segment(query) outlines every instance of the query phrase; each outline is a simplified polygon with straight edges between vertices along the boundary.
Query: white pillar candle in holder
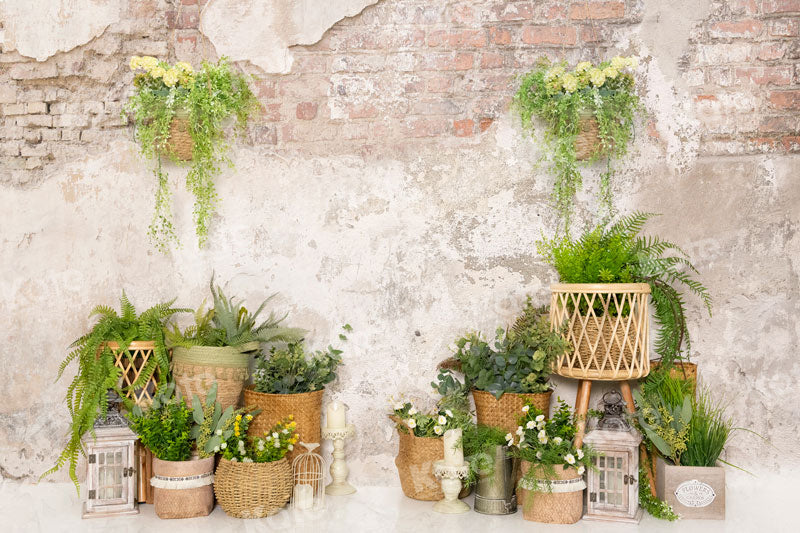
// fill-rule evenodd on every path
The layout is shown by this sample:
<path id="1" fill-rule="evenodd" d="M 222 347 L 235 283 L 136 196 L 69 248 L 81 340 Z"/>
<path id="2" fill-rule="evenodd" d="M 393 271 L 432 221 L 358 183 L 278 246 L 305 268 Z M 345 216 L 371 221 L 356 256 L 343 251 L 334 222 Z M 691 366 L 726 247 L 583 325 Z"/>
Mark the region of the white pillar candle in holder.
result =
<path id="1" fill-rule="evenodd" d="M 346 421 L 346 407 L 342 402 L 334 401 L 328 405 L 327 410 L 327 421 L 326 419 L 327 428 L 334 429 L 343 429 L 347 426 Z"/>
<path id="2" fill-rule="evenodd" d="M 329 495 L 347 495 L 356 492 L 355 488 L 347 482 L 347 476 L 349 472 L 345 459 L 344 444 L 345 440 L 353 437 L 355 433 L 355 427 L 351 424 L 341 428 L 334 428 L 329 426 L 322 429 L 322 435 L 324 439 L 333 441 L 333 461 L 330 467 L 332 481 L 329 485 L 325 487 L 325 493 Z"/>
<path id="3" fill-rule="evenodd" d="M 447 430 L 444 434 L 443 438 L 444 452 L 444 460 L 447 465 L 454 466 L 460 466 L 464 464 L 464 458 L 462 442 L 462 429 L 460 428 Z"/>
<path id="4" fill-rule="evenodd" d="M 441 479 L 441 485 L 444 495 L 444 499 L 436 503 L 433 508 L 436 512 L 448 514 L 454 514 L 466 512 L 470 510 L 470 506 L 458 499 L 459 494 L 462 486 L 462 480 L 467 477 L 469 470 L 469 465 L 464 463 L 462 458 L 462 465 L 451 465 L 443 460 L 435 461 L 433 467 L 433 472 L 436 477 Z"/>

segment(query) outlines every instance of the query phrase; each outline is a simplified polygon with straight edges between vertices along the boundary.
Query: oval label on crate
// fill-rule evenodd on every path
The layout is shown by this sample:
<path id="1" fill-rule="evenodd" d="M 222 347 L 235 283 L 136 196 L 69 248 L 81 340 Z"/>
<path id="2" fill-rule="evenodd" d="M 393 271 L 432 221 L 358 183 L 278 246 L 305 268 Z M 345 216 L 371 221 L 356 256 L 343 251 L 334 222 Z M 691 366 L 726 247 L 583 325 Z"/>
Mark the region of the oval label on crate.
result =
<path id="1" fill-rule="evenodd" d="M 713 502 L 716 496 L 715 492 L 711 486 L 698 480 L 694 479 L 682 483 L 677 486 L 674 493 L 679 502 L 686 507 L 692 507 L 696 508 L 708 506 Z"/>

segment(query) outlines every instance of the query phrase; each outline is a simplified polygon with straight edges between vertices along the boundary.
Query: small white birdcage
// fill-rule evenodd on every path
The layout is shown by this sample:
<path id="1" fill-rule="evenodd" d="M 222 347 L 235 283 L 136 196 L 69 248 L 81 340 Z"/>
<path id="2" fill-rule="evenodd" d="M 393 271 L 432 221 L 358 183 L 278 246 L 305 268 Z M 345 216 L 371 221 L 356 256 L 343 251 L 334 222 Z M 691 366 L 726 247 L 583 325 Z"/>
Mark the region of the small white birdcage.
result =
<path id="1" fill-rule="evenodd" d="M 325 489 L 324 484 L 324 458 L 313 451 L 319 447 L 319 443 L 308 443 L 300 442 L 299 444 L 306 448 L 306 452 L 299 455 L 292 461 L 293 479 L 293 491 L 291 503 L 291 509 L 304 511 L 313 510 L 320 510 L 324 508 Z"/>

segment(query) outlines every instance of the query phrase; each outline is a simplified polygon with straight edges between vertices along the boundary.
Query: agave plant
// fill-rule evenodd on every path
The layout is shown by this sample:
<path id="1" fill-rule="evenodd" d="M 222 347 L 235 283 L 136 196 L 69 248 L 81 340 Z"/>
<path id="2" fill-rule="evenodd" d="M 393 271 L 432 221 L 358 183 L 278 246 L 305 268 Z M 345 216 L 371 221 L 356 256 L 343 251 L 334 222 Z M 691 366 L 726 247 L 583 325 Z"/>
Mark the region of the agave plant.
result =
<path id="1" fill-rule="evenodd" d="M 65 398 L 71 418 L 68 443 L 57 460 L 55 465 L 40 477 L 50 475 L 69 463 L 69 475 L 79 492 L 79 487 L 76 472 L 77 459 L 83 452 L 81 440 L 85 433 L 92 430 L 95 419 L 106 416 L 108 408 L 107 392 L 112 389 L 124 400 L 129 391 L 138 389 L 148 382 L 158 369 L 158 386 L 167 382 L 170 374 L 169 358 L 165 344 L 164 328 L 173 314 L 192 310 L 172 307 L 175 300 L 159 304 L 138 315 L 135 309 L 123 291 L 120 301 L 121 314 L 110 307 L 101 305 L 94 308 L 89 317 L 100 317 L 92 330 L 72 343 L 72 350 L 58 368 L 57 382 L 73 360 L 78 362 L 78 371 L 67 389 Z M 154 341 L 154 353 L 131 386 L 125 386 L 121 381 L 122 370 L 116 366 L 116 357 L 107 344 L 112 341 L 118 344 L 118 351 L 130 360 L 129 346 L 132 341 Z"/>

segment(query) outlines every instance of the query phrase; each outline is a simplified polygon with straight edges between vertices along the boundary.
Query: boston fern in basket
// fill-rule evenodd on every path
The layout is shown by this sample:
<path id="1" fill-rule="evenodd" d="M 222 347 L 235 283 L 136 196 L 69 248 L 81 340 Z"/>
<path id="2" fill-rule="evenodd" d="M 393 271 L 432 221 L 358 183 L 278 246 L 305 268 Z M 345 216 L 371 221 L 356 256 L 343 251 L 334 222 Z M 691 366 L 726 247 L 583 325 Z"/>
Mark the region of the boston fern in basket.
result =
<path id="1" fill-rule="evenodd" d="M 711 298 L 705 286 L 693 279 L 690 274 L 698 272 L 689 260 L 688 255 L 675 244 L 656 237 L 646 237 L 638 235 L 644 225 L 655 214 L 637 212 L 611 225 L 602 224 L 573 240 L 566 236 L 537 242 L 537 249 L 547 262 L 555 267 L 562 283 L 646 283 L 650 285 L 655 319 L 659 327 L 655 345 L 655 350 L 666 366 L 680 358 L 684 345 L 688 353 L 691 347 L 686 321 L 684 296 L 675 286 L 682 285 L 701 298 L 710 315 L 711 311 Z M 626 313 L 626 309 L 618 310 L 613 306 L 612 312 Z"/>
<path id="2" fill-rule="evenodd" d="M 69 462 L 69 474 L 78 491 L 79 487 L 76 472 L 77 458 L 83 451 L 81 440 L 85 433 L 92 431 L 95 420 L 106 416 L 108 407 L 107 392 L 113 390 L 124 399 L 128 391 L 140 388 L 149 381 L 155 372 L 159 371 L 159 385 L 164 384 L 170 373 L 169 358 L 165 344 L 164 327 L 174 313 L 191 311 L 172 307 L 173 301 L 159 304 L 138 315 L 124 292 L 120 299 L 121 315 L 108 306 L 96 306 L 89 317 L 100 316 L 90 332 L 78 339 L 71 345 L 73 349 L 59 367 L 57 380 L 61 378 L 70 363 L 76 359 L 79 365 L 77 373 L 68 387 L 65 398 L 71 418 L 68 443 L 51 469 L 44 473 L 42 477 L 52 474 Z M 132 341 L 154 341 L 154 355 L 141 370 L 136 380 L 129 386 L 124 386 L 121 381 L 122 370 L 115 365 L 115 355 L 106 343 L 115 342 L 128 359 L 132 356 L 126 351 Z"/>
<path id="3" fill-rule="evenodd" d="M 223 57 L 215 64 L 204 61 L 199 72 L 195 72 L 190 64 L 181 61 L 172 66 L 151 56 L 140 57 L 134 56 L 130 61 L 130 69 L 136 72 L 134 82 L 135 90 L 123 111 L 123 118 L 128 114 L 132 115 L 142 154 L 155 162 L 154 172 L 157 182 L 155 210 L 148 234 L 159 250 L 166 252 L 172 243 L 179 243 L 173 224 L 167 173 L 162 168 L 162 154 L 181 162 L 169 146 L 170 131 L 175 115 L 185 115 L 192 144 L 191 167 L 186 178 L 186 186 L 195 197 L 194 218 L 196 233 L 201 247 L 206 243 L 210 218 L 214 213 L 217 197 L 213 179 L 219 174 L 222 164 L 233 165 L 226 154 L 228 147 L 224 133 L 225 120 L 233 115 L 239 132 L 243 131 L 249 117 L 258 107 L 258 101 L 249 88 L 245 77 L 232 70 L 227 59 Z"/>

